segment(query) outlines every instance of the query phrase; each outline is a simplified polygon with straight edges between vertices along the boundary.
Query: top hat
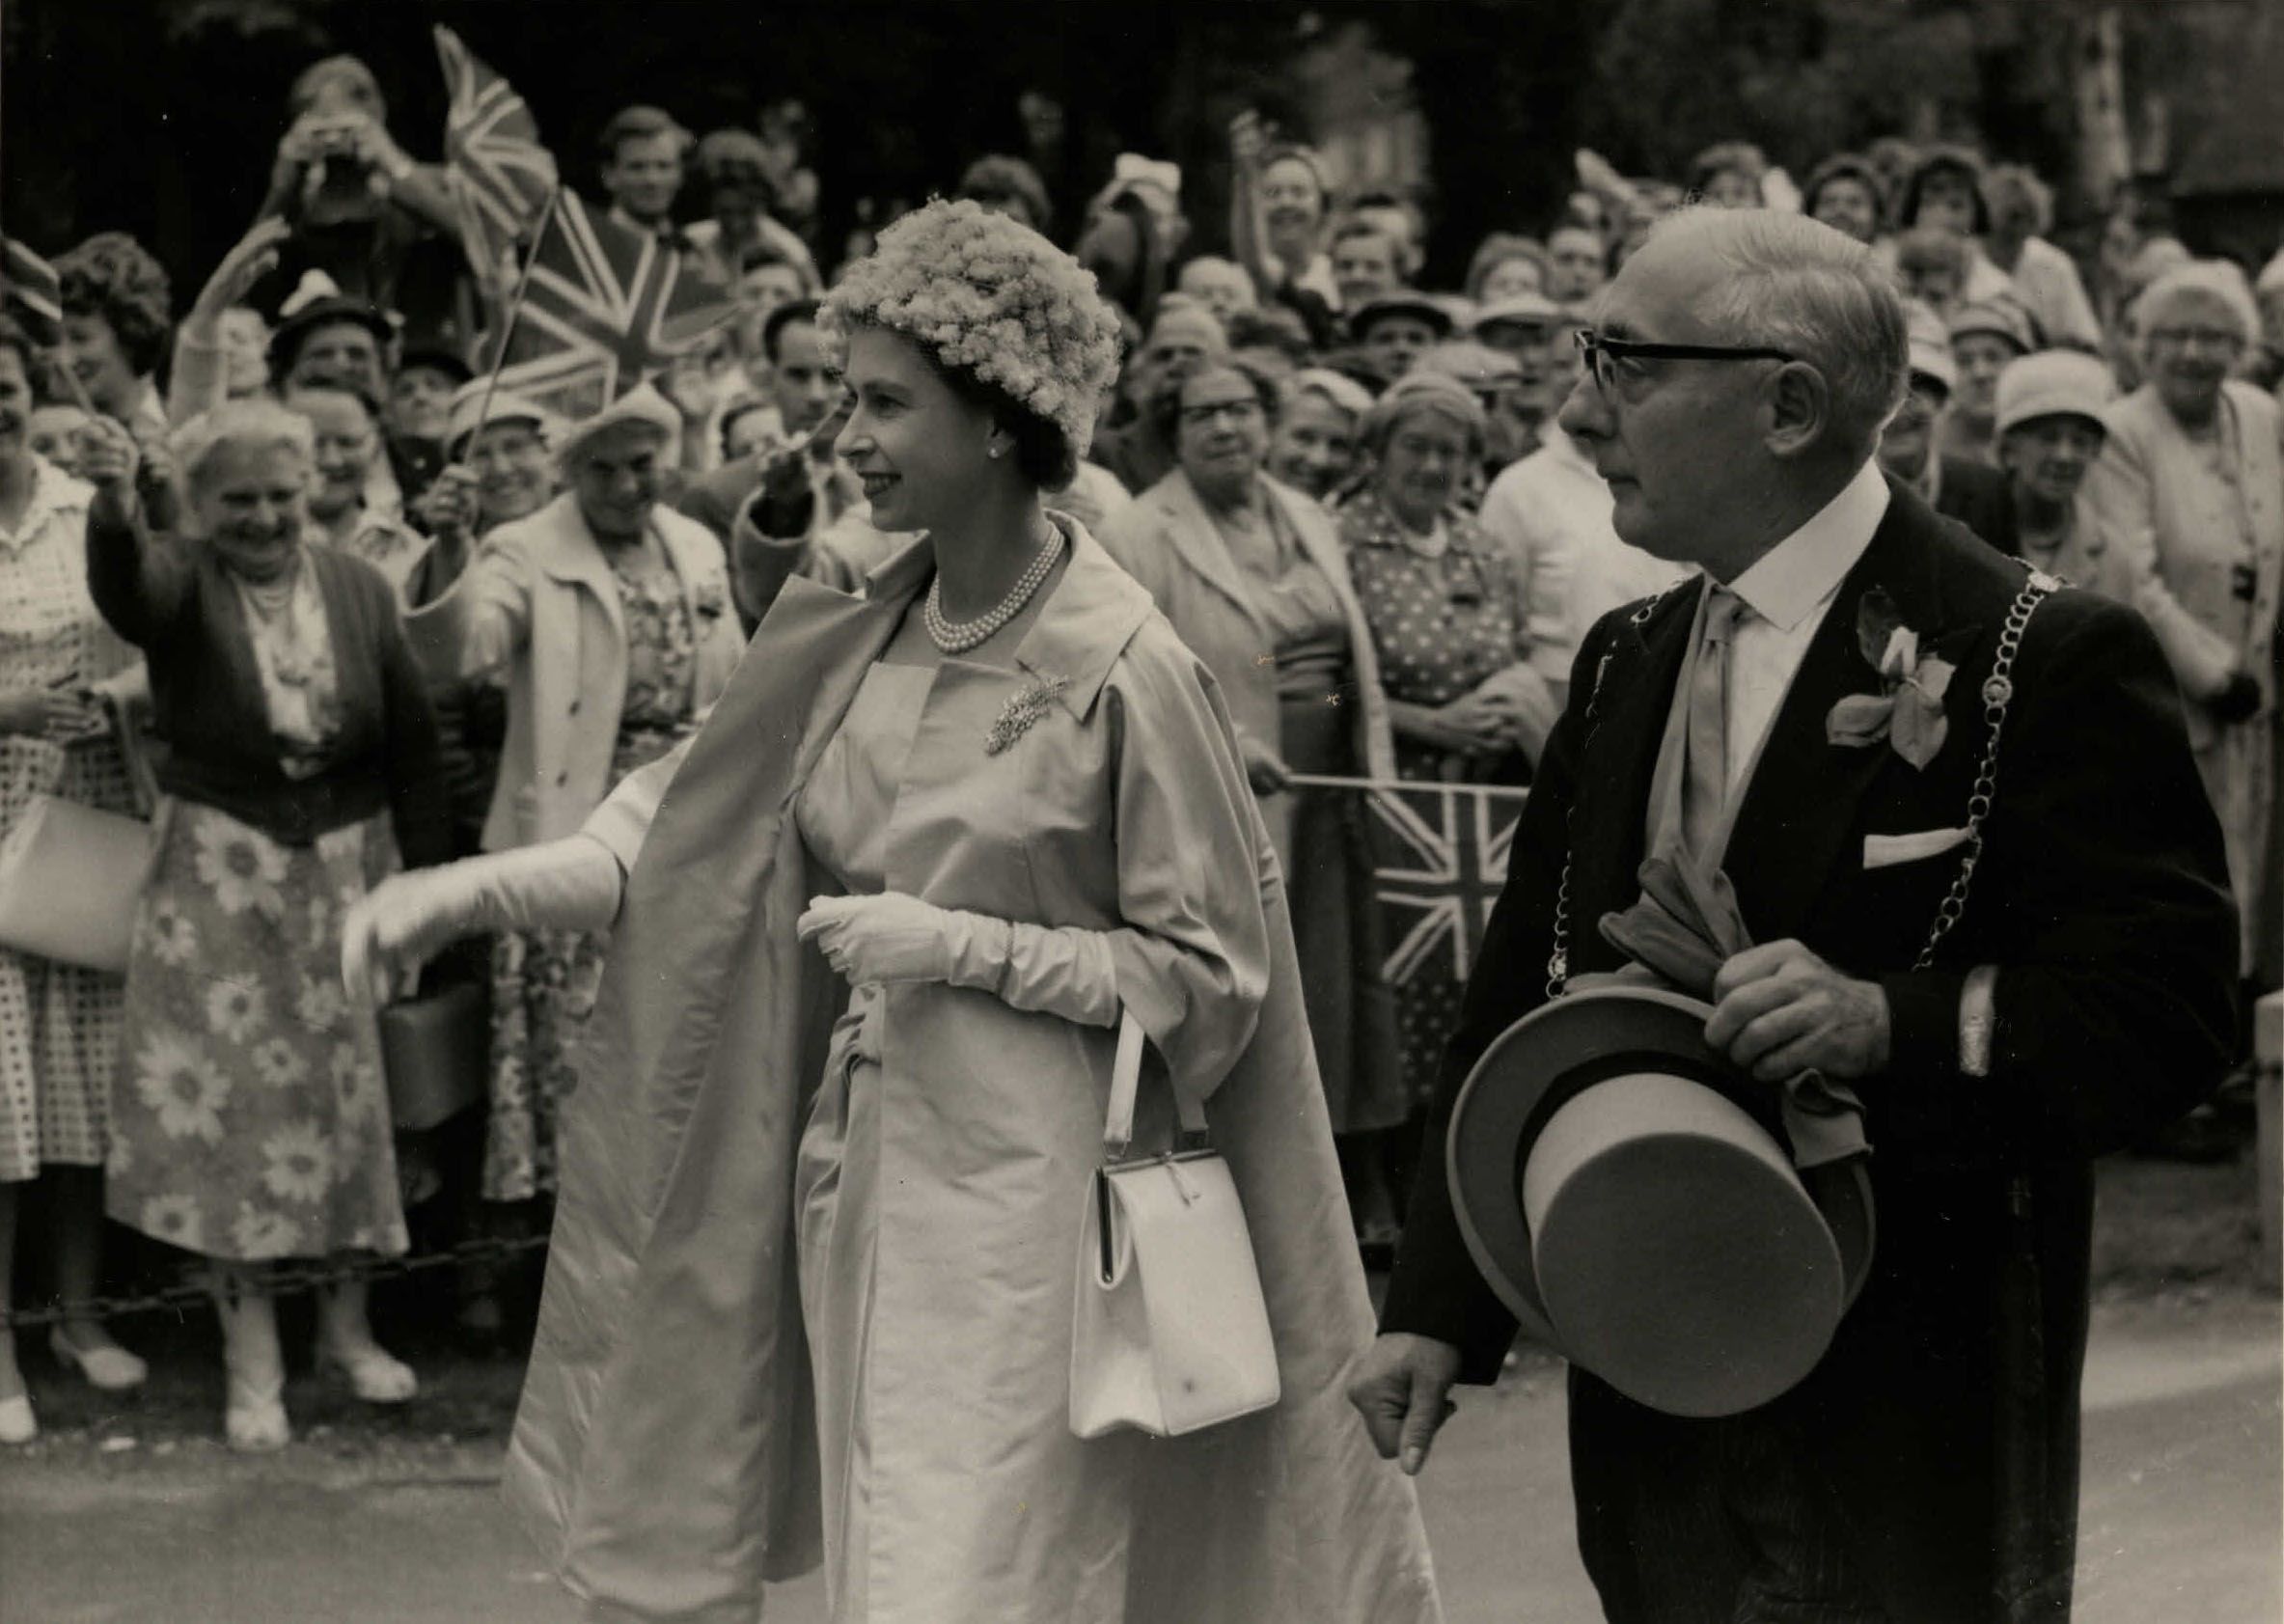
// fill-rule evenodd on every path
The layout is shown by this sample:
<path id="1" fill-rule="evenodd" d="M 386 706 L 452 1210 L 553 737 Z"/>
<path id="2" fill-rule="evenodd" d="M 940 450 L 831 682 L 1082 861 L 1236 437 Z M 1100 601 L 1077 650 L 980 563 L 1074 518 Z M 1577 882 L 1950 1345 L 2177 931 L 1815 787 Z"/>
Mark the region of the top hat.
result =
<path id="1" fill-rule="evenodd" d="M 1734 1415 L 1775 1399 L 1814 1368 L 1862 1284 L 1873 1253 L 1874 1213 L 1862 1157 L 1797 1170 L 1782 1137 L 1777 1089 L 1740 1073 L 1705 1043 L 1706 1003 L 1660 988 L 1610 987 L 1575 991 L 1533 1011 L 1491 1044 L 1465 1082 L 1450 1121 L 1446 1160 L 1455 1217 L 1477 1268 L 1505 1307 L 1541 1340 L 1630 1398 L 1671 1416 Z"/>

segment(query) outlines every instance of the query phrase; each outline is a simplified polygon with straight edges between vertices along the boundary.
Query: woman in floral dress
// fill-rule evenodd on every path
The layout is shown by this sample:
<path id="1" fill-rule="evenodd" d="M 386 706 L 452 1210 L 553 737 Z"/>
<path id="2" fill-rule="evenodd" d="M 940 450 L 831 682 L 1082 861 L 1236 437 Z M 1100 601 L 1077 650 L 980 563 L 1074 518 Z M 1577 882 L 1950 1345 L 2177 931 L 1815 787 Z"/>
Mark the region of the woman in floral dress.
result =
<path id="1" fill-rule="evenodd" d="M 491 530 L 470 557 L 462 529 L 443 531 L 423 578 L 438 594 L 410 613 L 407 632 L 432 683 L 454 682 L 506 670 L 509 695 L 507 734 L 482 845 L 497 852 L 574 830 L 623 776 L 673 748 L 727 683 L 743 649 L 721 546 L 711 534 L 656 500 L 680 415 L 647 385 L 564 433 L 560 454 L 567 490 L 534 513 Z M 573 1084 L 573 1055 L 596 996 L 607 934 L 538 929 L 502 935 L 493 943 L 491 1091 L 482 1196 L 488 1203 L 524 1203 L 554 1193 L 557 1110 Z M 512 1227 L 517 1221 L 493 1213 L 492 1228 Z"/>
<path id="2" fill-rule="evenodd" d="M 262 1266 L 280 1259 L 401 1253 L 407 1247 L 376 1029 L 369 1013 L 350 1007 L 334 974 L 344 910 L 400 862 L 439 862 L 448 852 L 433 715 L 397 620 L 393 589 L 371 564 L 304 539 L 313 440 L 306 421 L 266 400 L 229 403 L 186 427 L 179 451 L 194 534 L 152 538 L 135 491 L 136 444 L 108 419 L 91 427 L 85 468 L 96 489 L 87 531 L 88 586 L 110 626 L 147 655 L 155 726 L 171 746 L 158 770 L 157 851 L 131 946 L 107 1176 L 107 1210 L 116 1221 L 209 1259 L 222 1313 L 229 1378 L 226 1433 L 234 1448 L 276 1448 L 289 1439 L 274 1309 Z M 320 1295 L 318 1352 L 370 1403 L 402 1403 L 417 1390 L 413 1373 L 373 1340 L 361 1280 Z"/>
<path id="3" fill-rule="evenodd" d="M 35 350 L 17 323 L 0 316 L 0 841 L 41 794 L 117 812 L 131 808 L 124 760 L 89 690 L 126 668 L 132 653 L 105 627 L 86 591 L 84 536 L 91 489 L 28 449 Z M 41 1180 L 49 1209 L 55 1292 L 66 1317 L 47 1337 L 57 1359 L 105 1390 L 137 1386 L 147 1375 L 142 1362 L 120 1347 L 89 1311 L 98 1281 L 109 1091 L 122 1009 L 119 977 L 0 949 L 0 1313 L 9 1308 L 18 1193 Z M 0 1444 L 27 1443 L 37 1432 L 10 1334 L 0 1330 Z"/>
<path id="4" fill-rule="evenodd" d="M 1557 711 L 1543 678 L 1528 666 L 1524 593 L 1506 558 L 1455 501 L 1465 471 L 1480 463 L 1486 427 L 1481 406 L 1462 385 L 1437 374 L 1407 377 L 1374 404 L 1361 430 L 1369 475 L 1337 514 L 1355 591 L 1372 629 L 1393 735 L 1399 778 L 1446 783 L 1524 783 Z M 1424 1109 L 1464 989 L 1452 980 L 1423 974 L 1397 989 L 1405 1068 L 1416 1110 Z"/>

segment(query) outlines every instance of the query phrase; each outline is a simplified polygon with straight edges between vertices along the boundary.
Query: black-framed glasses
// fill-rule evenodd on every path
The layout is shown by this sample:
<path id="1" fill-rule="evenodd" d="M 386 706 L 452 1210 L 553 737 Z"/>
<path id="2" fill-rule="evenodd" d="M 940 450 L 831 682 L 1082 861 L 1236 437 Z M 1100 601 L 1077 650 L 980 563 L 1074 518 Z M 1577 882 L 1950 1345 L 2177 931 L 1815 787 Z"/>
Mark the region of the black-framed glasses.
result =
<path id="1" fill-rule="evenodd" d="M 1665 360 L 1717 361 L 1772 360 L 1788 363 L 1799 359 L 1790 352 L 1769 346 L 1725 346 L 1654 343 L 1605 337 L 1592 329 L 1580 328 L 1573 335 L 1588 372 L 1598 386 L 1607 396 L 1614 391 L 1616 364 L 1628 360 L 1662 361 Z"/>

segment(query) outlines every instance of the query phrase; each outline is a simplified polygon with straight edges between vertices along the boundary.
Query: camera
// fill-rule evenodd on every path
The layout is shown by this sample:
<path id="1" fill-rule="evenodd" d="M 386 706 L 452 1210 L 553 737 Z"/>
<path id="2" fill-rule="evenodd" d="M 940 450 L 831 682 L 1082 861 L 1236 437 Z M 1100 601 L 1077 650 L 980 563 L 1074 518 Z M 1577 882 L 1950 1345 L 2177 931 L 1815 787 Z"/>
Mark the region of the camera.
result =
<path id="1" fill-rule="evenodd" d="M 360 121 L 354 118 L 331 118 L 312 122 L 306 134 L 305 207 L 320 218 L 344 218 L 365 214 L 370 209 L 371 165 L 358 151 Z"/>

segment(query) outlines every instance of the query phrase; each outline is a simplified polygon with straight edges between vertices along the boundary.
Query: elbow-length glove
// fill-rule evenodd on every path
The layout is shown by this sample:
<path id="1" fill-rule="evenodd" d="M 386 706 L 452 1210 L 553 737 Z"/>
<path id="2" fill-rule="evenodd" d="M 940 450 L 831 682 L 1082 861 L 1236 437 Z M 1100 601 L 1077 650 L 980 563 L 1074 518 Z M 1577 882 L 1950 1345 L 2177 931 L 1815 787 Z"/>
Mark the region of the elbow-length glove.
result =
<path id="1" fill-rule="evenodd" d="M 1079 1024 L 1109 1028 L 1117 1024 L 1120 1006 L 1109 933 L 1073 927 L 1050 927 L 936 907 L 909 895 L 892 892 L 878 895 L 814 897 L 796 924 L 798 936 L 816 945 L 833 967 L 852 983 L 939 982 L 987 992 L 1016 1009 L 1049 1013 Z"/>
<path id="2" fill-rule="evenodd" d="M 450 943 L 466 936 L 540 928 L 603 929 L 616 920 L 625 880 L 618 859 L 598 839 L 581 833 L 550 842 L 408 871 L 390 877 L 352 906 L 344 922 L 341 970 L 349 994 L 377 1005 L 410 991 L 425 961 Z"/>

